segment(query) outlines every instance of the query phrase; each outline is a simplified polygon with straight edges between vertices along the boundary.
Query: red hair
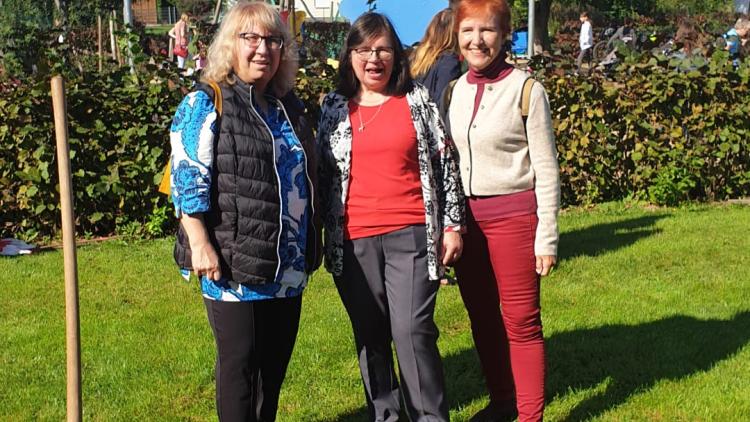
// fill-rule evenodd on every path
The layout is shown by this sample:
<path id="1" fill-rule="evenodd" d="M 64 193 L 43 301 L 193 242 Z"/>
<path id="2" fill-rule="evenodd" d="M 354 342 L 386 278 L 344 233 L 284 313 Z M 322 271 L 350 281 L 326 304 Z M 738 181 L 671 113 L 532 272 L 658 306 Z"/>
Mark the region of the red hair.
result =
<path id="1" fill-rule="evenodd" d="M 458 31 L 461 22 L 464 18 L 489 16 L 496 15 L 500 31 L 505 37 L 511 33 L 511 11 L 506 0 L 460 0 L 456 8 L 455 31 Z"/>

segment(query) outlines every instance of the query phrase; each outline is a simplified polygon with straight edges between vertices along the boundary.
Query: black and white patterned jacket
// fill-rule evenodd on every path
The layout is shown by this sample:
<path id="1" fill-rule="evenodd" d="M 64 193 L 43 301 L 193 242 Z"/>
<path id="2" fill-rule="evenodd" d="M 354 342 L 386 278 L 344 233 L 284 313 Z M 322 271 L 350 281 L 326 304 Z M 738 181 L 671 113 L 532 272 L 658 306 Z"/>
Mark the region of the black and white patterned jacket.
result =
<path id="1" fill-rule="evenodd" d="M 413 89 L 406 96 L 417 136 L 417 147 L 423 198 L 426 212 L 425 218 L 427 235 L 428 268 L 430 280 L 438 280 L 444 275 L 444 269 L 438 259 L 444 227 L 463 227 L 465 223 L 465 202 L 453 143 L 449 140 L 437 107 L 430 99 L 427 89 L 416 82 Z M 336 276 L 343 274 L 344 213 L 349 185 L 351 165 L 352 130 L 348 106 L 349 99 L 333 91 L 324 98 L 317 136 L 319 157 L 318 175 L 321 206 L 320 213 L 324 218 L 325 238 L 325 263 L 327 270 Z"/>

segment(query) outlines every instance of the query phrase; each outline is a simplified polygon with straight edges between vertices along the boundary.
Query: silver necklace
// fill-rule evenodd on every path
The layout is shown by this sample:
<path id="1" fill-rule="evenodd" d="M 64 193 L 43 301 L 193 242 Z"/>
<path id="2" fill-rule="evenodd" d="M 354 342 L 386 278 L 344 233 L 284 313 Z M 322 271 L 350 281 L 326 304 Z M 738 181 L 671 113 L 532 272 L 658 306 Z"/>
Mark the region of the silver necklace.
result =
<path id="1" fill-rule="evenodd" d="M 359 128 L 358 126 L 358 131 L 361 132 L 365 129 L 365 126 L 369 124 L 376 118 L 380 111 L 383 105 L 386 101 L 382 101 L 384 102 L 381 102 L 376 112 L 367 122 L 363 122 L 362 116 L 360 111 L 361 105 L 362 104 L 358 105 L 357 110 L 358 117 L 360 121 Z"/>

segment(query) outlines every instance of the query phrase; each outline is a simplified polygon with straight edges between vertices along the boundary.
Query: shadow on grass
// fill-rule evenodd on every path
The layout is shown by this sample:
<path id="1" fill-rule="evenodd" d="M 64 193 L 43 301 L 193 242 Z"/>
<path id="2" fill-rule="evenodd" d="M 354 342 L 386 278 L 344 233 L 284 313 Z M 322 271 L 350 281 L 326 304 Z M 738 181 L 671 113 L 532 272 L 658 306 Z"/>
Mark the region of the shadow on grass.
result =
<path id="1" fill-rule="evenodd" d="M 572 390 L 582 390 L 594 388 L 607 381 L 604 391 L 579 403 L 564 420 L 579 421 L 595 417 L 622 404 L 633 394 L 647 390 L 661 380 L 677 380 L 708 369 L 735 353 L 750 341 L 750 311 L 744 311 L 727 320 L 701 320 L 686 316 L 676 316 L 639 325 L 613 325 L 556 334 L 546 339 L 547 365 L 547 402 L 558 396 L 564 396 Z M 471 348 L 443 358 L 450 409 L 462 408 L 485 396 L 486 391 L 476 352 Z M 344 422 L 367 422 L 366 406 L 353 412 L 339 416 L 334 420 Z"/>
<path id="2" fill-rule="evenodd" d="M 345 415 L 340 415 L 331 421 L 342 422 L 368 422 L 368 412 L 366 406 L 364 406 L 359 409 L 351 413 L 343 414 Z M 363 398 L 364 401 L 364 395 Z"/>
<path id="3" fill-rule="evenodd" d="M 588 256 L 592 257 L 628 246 L 639 240 L 661 232 L 661 229 L 655 227 L 655 223 L 659 220 L 670 216 L 670 214 L 660 214 L 595 225 L 586 228 L 560 234 L 559 251 L 561 260 L 567 259 L 579 256 Z"/>
<path id="4" fill-rule="evenodd" d="M 577 421 L 597 416 L 623 403 L 633 394 L 650 389 L 653 385 L 662 380 L 677 380 L 710 368 L 738 351 L 750 340 L 750 310 L 737 314 L 729 320 L 701 320 L 686 316 L 676 316 L 635 326 L 623 325 L 613 325 L 584 330 L 578 330 L 554 335 L 546 341 L 548 360 L 548 398 L 565 395 L 571 390 L 581 390 L 595 387 L 604 381 L 609 381 L 603 391 L 579 403 L 564 420 Z"/>

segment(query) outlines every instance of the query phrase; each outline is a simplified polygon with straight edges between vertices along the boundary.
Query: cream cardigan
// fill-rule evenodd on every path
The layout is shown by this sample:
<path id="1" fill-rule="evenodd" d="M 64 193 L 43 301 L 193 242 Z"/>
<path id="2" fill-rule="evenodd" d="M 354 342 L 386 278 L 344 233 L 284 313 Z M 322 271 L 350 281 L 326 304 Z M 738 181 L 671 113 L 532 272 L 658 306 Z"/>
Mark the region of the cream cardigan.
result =
<path id="1" fill-rule="evenodd" d="M 478 85 L 468 84 L 466 74 L 459 78 L 453 91 L 447 118 L 449 127 L 459 155 L 459 167 L 466 196 L 489 196 L 509 194 L 533 189 L 537 199 L 539 223 L 536 231 L 535 255 L 556 255 L 558 240 L 557 217 L 560 204 L 560 192 L 559 169 L 549 104 L 545 90 L 539 82 L 534 84 L 531 93 L 529 112 L 525 129 L 520 107 L 523 83 L 530 75 L 515 68 L 508 76 L 497 82 L 485 85 L 483 96 L 475 117 L 470 120 Z"/>

